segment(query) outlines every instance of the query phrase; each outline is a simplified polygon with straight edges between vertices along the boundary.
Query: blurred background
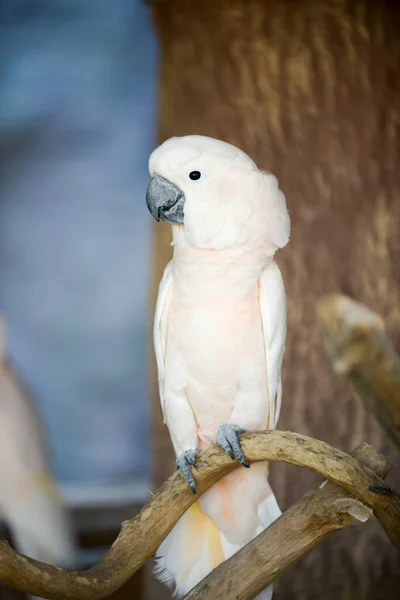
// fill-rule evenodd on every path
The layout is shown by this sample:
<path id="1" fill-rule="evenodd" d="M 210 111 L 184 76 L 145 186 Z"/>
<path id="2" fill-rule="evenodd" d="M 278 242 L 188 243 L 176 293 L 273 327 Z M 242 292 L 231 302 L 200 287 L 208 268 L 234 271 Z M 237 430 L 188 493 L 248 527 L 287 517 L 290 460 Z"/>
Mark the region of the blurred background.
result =
<path id="1" fill-rule="evenodd" d="M 344 292 L 383 316 L 390 338 L 400 348 L 400 172 L 400 4 L 395 0 L 117 0 L 0 0 L 0 315 L 0 356 L 3 362 L 0 380 L 0 508 L 4 532 L 20 550 L 59 563 L 84 567 L 94 563 L 115 538 L 121 521 L 135 514 L 173 470 L 172 446 L 161 420 L 152 351 L 150 324 L 159 280 L 170 255 L 170 229 L 158 223 L 154 231 L 145 203 L 148 156 L 157 143 L 171 136 L 196 133 L 218 137 L 241 147 L 263 168 L 275 172 L 286 195 L 293 225 L 290 245 L 277 255 L 288 293 L 288 338 L 284 368 L 284 401 L 279 427 L 322 439 L 347 452 L 366 440 L 393 462 L 392 484 L 400 485 L 399 459 L 386 437 L 343 380 L 334 374 L 322 347 L 315 309 L 317 300 L 326 293 Z M 399 597 L 400 561 L 374 522 L 332 537 L 283 575 L 276 586 L 275 599 L 374 600 Z M 300 497 L 315 479 L 311 473 L 280 464 L 272 466 L 272 484 L 283 509 Z M 169 598 L 171 593 L 153 581 L 148 571 L 138 573 L 114 598 Z M 48 489 L 54 477 L 67 508 L 50 503 Z M 1 598 L 23 598 L 20 593 L 1 587 Z"/>
<path id="2" fill-rule="evenodd" d="M 75 511 L 102 506 L 101 514 L 89 524 L 82 516 L 86 528 L 116 526 L 102 524 L 101 519 L 120 521 L 122 506 L 130 517 L 132 504 L 148 499 L 150 473 L 148 378 L 148 337 L 151 255 L 150 220 L 144 199 L 148 175 L 147 160 L 156 142 L 156 71 L 157 45 L 150 21 L 149 8 L 138 0 L 8 0 L 0 3 L 0 312 L 6 325 L 5 348 L 14 375 L 29 391 L 44 427 L 53 472 L 69 504 Z M 87 552 L 82 560 L 91 560 Z M 27 436 L 33 435 L 28 425 Z"/>

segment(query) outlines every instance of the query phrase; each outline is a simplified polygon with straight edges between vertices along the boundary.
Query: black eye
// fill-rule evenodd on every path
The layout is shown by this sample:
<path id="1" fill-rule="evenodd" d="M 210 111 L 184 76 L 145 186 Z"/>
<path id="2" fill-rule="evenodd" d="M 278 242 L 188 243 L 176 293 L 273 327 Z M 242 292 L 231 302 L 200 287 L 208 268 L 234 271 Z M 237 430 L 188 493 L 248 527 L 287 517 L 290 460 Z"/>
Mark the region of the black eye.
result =
<path id="1" fill-rule="evenodd" d="M 196 181 L 200 179 L 201 177 L 201 172 L 196 170 L 189 173 L 189 178 L 194 181 Z"/>

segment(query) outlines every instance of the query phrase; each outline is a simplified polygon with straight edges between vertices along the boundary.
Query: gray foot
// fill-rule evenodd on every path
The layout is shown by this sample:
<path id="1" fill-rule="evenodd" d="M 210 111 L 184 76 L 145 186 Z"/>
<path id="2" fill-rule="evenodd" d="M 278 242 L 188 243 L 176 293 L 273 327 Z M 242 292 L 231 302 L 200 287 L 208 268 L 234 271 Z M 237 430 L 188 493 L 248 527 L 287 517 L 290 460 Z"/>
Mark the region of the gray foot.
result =
<path id="1" fill-rule="evenodd" d="M 245 467 L 249 469 L 250 465 L 241 448 L 241 447 L 238 435 L 246 431 L 237 425 L 231 424 L 220 425 L 216 438 L 216 442 L 222 446 L 225 451 L 233 461 L 235 458 Z"/>
<path id="2" fill-rule="evenodd" d="M 181 470 L 185 478 L 193 493 L 196 494 L 196 490 L 195 483 L 191 470 L 191 466 L 196 468 L 196 456 L 200 450 L 196 449 L 194 450 L 188 450 L 181 455 L 176 461 L 176 466 L 177 470 Z"/>

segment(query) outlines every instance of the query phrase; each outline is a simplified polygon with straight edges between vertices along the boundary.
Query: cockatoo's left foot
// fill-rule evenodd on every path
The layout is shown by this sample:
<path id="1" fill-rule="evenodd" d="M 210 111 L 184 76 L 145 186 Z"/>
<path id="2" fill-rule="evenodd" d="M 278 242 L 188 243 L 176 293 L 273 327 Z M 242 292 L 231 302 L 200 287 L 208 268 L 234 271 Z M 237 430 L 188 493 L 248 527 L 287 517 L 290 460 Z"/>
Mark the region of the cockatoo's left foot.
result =
<path id="1" fill-rule="evenodd" d="M 238 435 L 245 432 L 245 430 L 237 425 L 231 424 L 220 425 L 217 433 L 216 442 L 222 446 L 225 451 L 233 461 L 235 458 L 245 467 L 249 469 L 250 465 L 242 450 Z"/>

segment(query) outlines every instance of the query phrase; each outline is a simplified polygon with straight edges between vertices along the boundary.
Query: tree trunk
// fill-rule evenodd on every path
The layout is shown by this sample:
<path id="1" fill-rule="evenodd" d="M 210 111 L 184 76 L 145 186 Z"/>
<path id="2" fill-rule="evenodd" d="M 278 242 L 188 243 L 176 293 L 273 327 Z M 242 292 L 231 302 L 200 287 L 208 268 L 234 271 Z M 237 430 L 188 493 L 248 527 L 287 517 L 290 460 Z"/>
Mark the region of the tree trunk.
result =
<path id="1" fill-rule="evenodd" d="M 220 138 L 243 148 L 261 167 L 276 174 L 286 195 L 293 224 L 290 245 L 277 254 L 288 294 L 288 336 L 284 366 L 284 396 L 279 428 L 311 435 L 349 452 L 362 441 L 368 441 L 395 465 L 395 474 L 388 479 L 399 485 L 399 459 L 386 436 L 354 395 L 345 379 L 334 374 L 322 346 L 316 318 L 316 303 L 321 295 L 334 292 L 348 294 L 380 314 L 396 347 L 400 341 L 400 238 L 398 233 L 400 222 L 400 4 L 395 1 L 296 0 L 153 0 L 153 11 L 161 45 L 160 139 L 194 133 Z M 275 598 L 380 600 L 395 597 L 400 587 L 400 561 L 375 522 L 359 528 L 352 528 L 326 541 L 278 580 Z M 306 491 L 314 476 L 293 466 L 272 465 L 272 484 L 283 510 Z M 154 471 L 157 485 L 174 469 L 172 450 L 166 428 L 162 425 L 155 374 L 153 367 L 154 427 L 153 431 Z M 164 266 L 171 255 L 169 226 L 155 225 L 154 297 Z"/>

